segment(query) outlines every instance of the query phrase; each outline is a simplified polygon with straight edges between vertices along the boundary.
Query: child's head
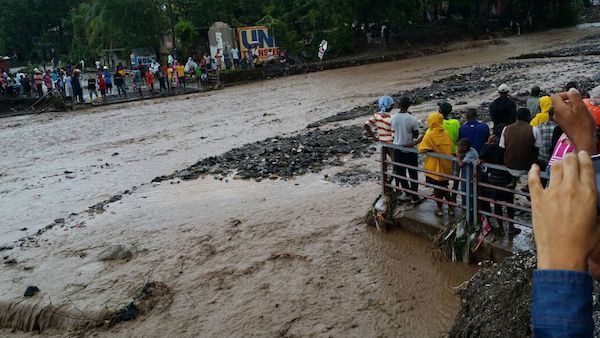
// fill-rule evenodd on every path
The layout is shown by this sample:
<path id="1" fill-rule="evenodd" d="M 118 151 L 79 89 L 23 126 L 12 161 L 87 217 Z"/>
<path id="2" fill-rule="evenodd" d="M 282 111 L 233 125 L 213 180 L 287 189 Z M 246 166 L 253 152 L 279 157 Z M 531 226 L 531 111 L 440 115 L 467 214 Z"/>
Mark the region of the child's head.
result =
<path id="1" fill-rule="evenodd" d="M 457 151 L 462 154 L 468 152 L 471 147 L 471 143 L 469 139 L 467 138 L 463 138 L 459 140 L 457 145 L 458 147 Z"/>

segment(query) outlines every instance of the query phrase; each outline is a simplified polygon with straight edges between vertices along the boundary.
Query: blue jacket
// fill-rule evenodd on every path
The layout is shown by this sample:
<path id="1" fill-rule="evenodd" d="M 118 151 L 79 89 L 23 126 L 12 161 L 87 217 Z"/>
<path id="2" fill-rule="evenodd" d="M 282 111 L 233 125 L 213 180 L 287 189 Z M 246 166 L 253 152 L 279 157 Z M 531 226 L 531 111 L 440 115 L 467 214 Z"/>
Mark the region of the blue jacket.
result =
<path id="1" fill-rule="evenodd" d="M 593 337 L 594 330 L 592 293 L 593 289 L 592 277 L 586 273 L 572 271 L 554 270 L 535 270 L 533 276 L 531 321 L 533 332 L 533 337 Z"/>

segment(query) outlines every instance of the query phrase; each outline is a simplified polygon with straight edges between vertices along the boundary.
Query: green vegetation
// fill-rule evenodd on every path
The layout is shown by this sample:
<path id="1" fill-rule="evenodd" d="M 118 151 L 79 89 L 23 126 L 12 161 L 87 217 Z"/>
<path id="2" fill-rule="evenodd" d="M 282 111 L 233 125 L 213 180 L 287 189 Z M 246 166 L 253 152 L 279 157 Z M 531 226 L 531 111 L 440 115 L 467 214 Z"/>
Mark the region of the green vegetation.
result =
<path id="1" fill-rule="evenodd" d="M 55 58 L 75 60 L 95 58 L 101 49 L 143 47 L 158 48 L 161 34 L 171 34 L 171 21 L 179 44 L 184 51 L 192 47 L 200 29 L 207 28 L 215 21 L 225 21 L 234 27 L 247 25 L 264 24 L 273 28 L 280 45 L 293 53 L 308 47 L 314 49 L 322 39 L 329 39 L 332 53 L 339 55 L 349 53 L 358 48 L 357 42 L 363 41 L 359 28 L 386 23 L 399 32 L 409 31 L 428 23 L 439 14 L 442 8 L 443 0 L 220 0 L 25 0 L 0 0 L 0 55 L 17 55 L 20 60 L 49 60 Z M 510 22 L 525 22 L 531 13 L 533 25 L 536 29 L 576 24 L 578 9 L 586 0 L 511 0 L 499 21 L 499 27 L 505 27 Z M 463 31 L 479 31 L 488 24 L 488 14 L 487 0 L 450 0 L 449 12 L 445 19 L 448 25 L 460 25 Z M 312 43 L 306 47 L 301 41 Z"/>

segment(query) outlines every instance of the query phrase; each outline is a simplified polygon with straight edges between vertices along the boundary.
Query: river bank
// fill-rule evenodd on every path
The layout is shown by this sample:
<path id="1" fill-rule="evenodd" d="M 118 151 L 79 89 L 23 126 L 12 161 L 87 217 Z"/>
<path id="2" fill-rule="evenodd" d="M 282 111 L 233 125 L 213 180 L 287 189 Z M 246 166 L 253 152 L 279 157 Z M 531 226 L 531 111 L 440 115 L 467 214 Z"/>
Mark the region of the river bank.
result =
<path id="1" fill-rule="evenodd" d="M 86 111 L 15 117 L 0 120 L 2 170 L 0 177 L 2 260 L 0 279 L 0 322 L 3 335 L 28 336 L 40 331 L 49 337 L 70 334 L 109 336 L 299 336 L 310 335 L 355 336 L 439 336 L 449 331 L 461 304 L 453 289 L 470 278 L 476 270 L 471 266 L 441 262 L 432 255 L 430 243 L 402 232 L 380 233 L 364 227 L 363 216 L 380 189 L 374 180 L 378 169 L 372 147 L 357 133 L 374 100 L 382 94 L 420 93 L 422 87 L 432 90 L 411 111 L 421 119 L 434 108 L 437 96 L 450 99 L 457 108 L 481 107 L 495 96 L 495 84 L 507 80 L 516 92 L 526 91 L 535 82 L 549 91 L 574 78 L 590 79 L 589 68 L 598 66 L 597 57 L 573 57 L 550 61 L 504 61 L 509 57 L 557 46 L 579 44 L 578 39 L 597 32 L 572 29 L 506 40 L 503 44 L 481 46 L 427 57 L 299 75 L 227 88 L 221 91 L 94 108 Z M 131 252 L 124 260 L 98 261 L 103 251 L 119 243 Z M 464 82 L 468 89 L 445 94 L 457 82 Z M 22 297 L 29 285 L 41 290 L 31 298 Z M 317 130 L 305 127 L 328 118 Z M 361 113 L 351 118 L 339 113 L 355 110 Z M 284 157 L 294 151 L 295 168 Z M 308 144 L 316 136 L 323 138 L 323 144 Z M 246 181 L 241 173 L 254 178 Z"/>

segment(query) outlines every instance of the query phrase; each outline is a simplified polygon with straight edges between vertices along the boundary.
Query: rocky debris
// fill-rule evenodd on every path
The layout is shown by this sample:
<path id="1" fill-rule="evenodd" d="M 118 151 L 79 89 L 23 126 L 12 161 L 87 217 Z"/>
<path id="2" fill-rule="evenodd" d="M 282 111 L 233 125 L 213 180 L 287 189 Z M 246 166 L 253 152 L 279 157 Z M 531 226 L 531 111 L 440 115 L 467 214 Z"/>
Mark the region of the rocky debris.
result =
<path id="1" fill-rule="evenodd" d="M 40 289 L 36 286 L 28 286 L 25 292 L 24 293 L 24 297 L 32 297 L 39 292 L 40 292 Z"/>
<path id="2" fill-rule="evenodd" d="M 595 34 L 584 37 L 578 41 L 584 44 L 577 44 L 573 46 L 551 50 L 533 53 L 528 53 L 513 57 L 510 59 L 520 59 L 553 58 L 560 58 L 582 56 L 587 56 L 600 55 L 600 34 Z"/>
<path id="3" fill-rule="evenodd" d="M 8 265 L 13 265 L 17 264 L 17 263 L 16 259 L 10 257 L 10 256 L 7 256 L 3 257 L 3 264 Z"/>
<path id="4" fill-rule="evenodd" d="M 344 186 L 355 186 L 365 182 L 371 182 L 379 179 L 378 173 L 371 170 L 369 170 L 362 165 L 355 165 L 348 169 L 343 171 L 339 172 L 332 176 L 326 176 L 325 179 L 326 181 L 338 184 Z"/>
<path id="5" fill-rule="evenodd" d="M 355 158 L 371 155 L 374 151 L 373 143 L 363 135 L 363 129 L 358 126 L 336 128 L 332 130 L 323 130 L 317 129 L 290 137 L 276 137 L 257 142 L 233 149 L 219 156 L 215 156 L 204 159 L 183 170 L 178 171 L 171 175 L 157 177 L 151 181 L 155 183 L 175 178 L 186 180 L 195 179 L 204 174 L 209 174 L 221 179 L 234 172 L 239 179 L 254 179 L 258 181 L 267 178 L 287 178 L 311 172 L 317 172 L 327 166 L 336 166 L 344 164 L 340 157 L 346 155 L 351 155 Z"/>
<path id="6" fill-rule="evenodd" d="M 495 92 L 498 85 L 502 83 L 513 83 L 521 80 L 519 73 L 514 70 L 529 68 L 532 65 L 542 65 L 541 61 L 533 61 L 529 62 L 521 62 L 497 64 L 479 67 L 474 68 L 472 71 L 453 75 L 433 81 L 430 86 L 412 89 L 407 91 L 402 91 L 392 95 L 397 102 L 403 96 L 408 96 L 413 104 L 419 104 L 434 100 L 439 100 L 456 99 L 462 96 L 483 95 L 491 92 Z M 308 125 L 307 128 L 314 128 L 322 126 L 329 123 L 350 120 L 357 118 L 369 116 L 378 111 L 376 101 L 368 105 L 362 106 L 330 116 Z M 457 106 L 466 104 L 465 100 L 458 100 Z"/>
<path id="7" fill-rule="evenodd" d="M 582 46 L 567 48 L 545 52 L 532 53 L 528 53 L 517 56 L 511 59 L 527 59 L 550 58 L 561 58 L 579 56 L 587 56 L 600 55 L 600 46 L 589 45 L 591 46 L 580 47 Z"/>
<path id="8" fill-rule="evenodd" d="M 97 257 L 98 261 L 126 260 L 133 257 L 133 253 L 129 248 L 124 245 L 111 245 L 102 251 Z"/>
<path id="9" fill-rule="evenodd" d="M 109 203 L 113 203 L 122 199 L 122 195 L 115 195 L 111 197 L 108 201 Z"/>
<path id="10" fill-rule="evenodd" d="M 2 251 L 6 251 L 11 250 L 15 247 L 12 246 L 0 246 L 0 252 Z"/>
<path id="11" fill-rule="evenodd" d="M 450 337 L 525 337 L 531 335 L 530 324 L 531 291 L 533 271 L 536 267 L 537 261 L 535 254 L 531 252 L 521 252 L 509 257 L 501 264 L 483 263 L 485 267 L 476 273 L 466 286 L 460 288 L 458 292 L 462 301 L 461 309 L 449 334 Z M 595 282 L 594 289 L 593 306 L 594 312 L 595 332 L 600 332 L 600 283 Z"/>
<path id="12" fill-rule="evenodd" d="M 342 112 L 338 112 L 336 115 L 330 116 L 308 125 L 307 128 L 317 128 L 329 123 L 350 120 L 360 117 L 367 116 L 373 113 L 376 109 L 376 103 L 372 103 L 371 105 L 367 106 L 363 106 L 357 107 L 347 111 Z"/>
<path id="13" fill-rule="evenodd" d="M 586 6 L 582 6 L 579 13 L 579 23 L 593 23 L 600 22 L 600 7 L 596 6 L 592 6 L 588 7 Z"/>
<path id="14" fill-rule="evenodd" d="M 89 212 L 92 212 L 101 213 L 105 211 L 104 206 L 105 208 L 105 203 L 103 202 L 101 202 L 94 205 L 95 206 L 90 206 L 88 209 Z"/>
<path id="15" fill-rule="evenodd" d="M 467 285 L 458 291 L 462 301 L 462 306 L 453 327 L 450 332 L 450 337 L 523 337 L 530 336 L 530 314 L 532 274 L 537 262 L 535 255 L 529 252 L 515 254 L 500 264 L 491 264 L 477 272 Z"/>
<path id="16" fill-rule="evenodd" d="M 138 294 L 133 299 L 130 303 L 104 318 L 104 323 L 111 327 L 121 322 L 134 320 L 140 316 L 150 313 L 152 310 L 157 309 L 164 311 L 173 303 L 173 292 L 167 285 L 161 282 L 152 281 L 145 284 Z"/>

